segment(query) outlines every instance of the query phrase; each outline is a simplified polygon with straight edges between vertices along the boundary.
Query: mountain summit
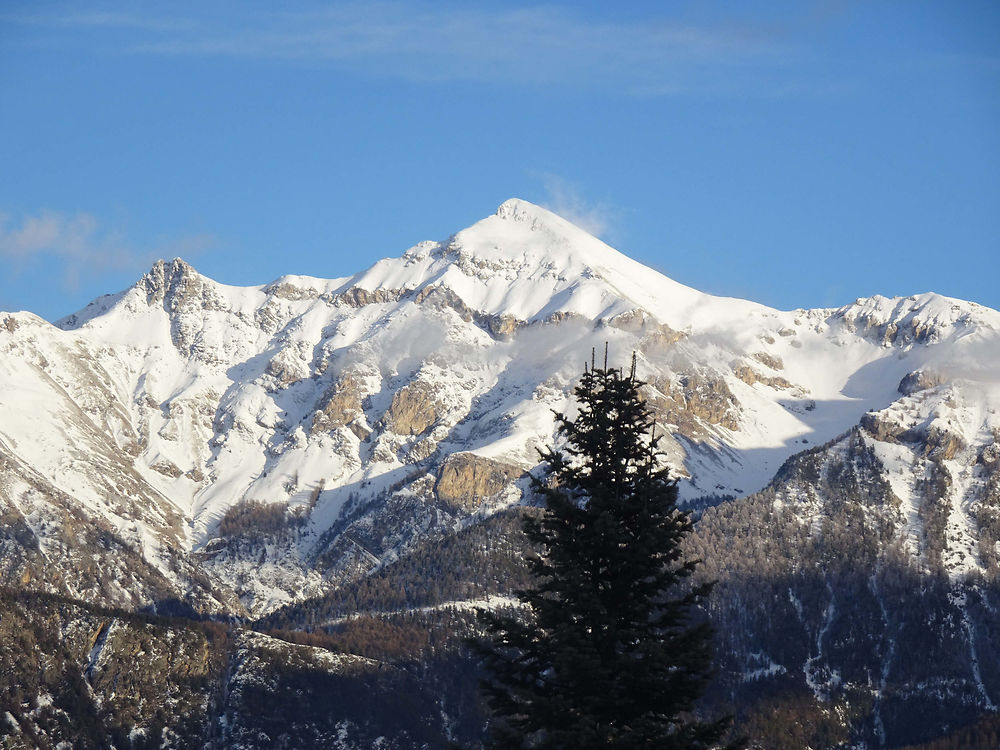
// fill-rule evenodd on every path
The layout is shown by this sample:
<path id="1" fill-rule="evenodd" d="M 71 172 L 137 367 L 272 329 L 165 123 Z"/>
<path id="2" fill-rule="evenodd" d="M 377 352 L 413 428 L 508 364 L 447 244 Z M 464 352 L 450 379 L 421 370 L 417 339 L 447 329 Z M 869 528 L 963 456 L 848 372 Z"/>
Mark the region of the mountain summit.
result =
<path id="1" fill-rule="evenodd" d="M 422 243 L 408 250 L 402 258 L 383 260 L 351 280 L 351 285 L 370 290 L 417 289 L 437 284 L 455 293 L 468 307 L 486 314 L 509 315 L 526 322 L 539 321 L 555 314 L 578 315 L 590 320 L 607 320 L 624 313 L 642 310 L 678 328 L 716 316 L 737 318 L 748 313 L 765 309 L 752 303 L 714 298 L 682 285 L 633 260 L 550 211 L 515 197 L 502 203 L 495 214 L 454 235 L 445 243 Z M 703 313 L 708 306 L 713 308 L 710 314 Z"/>

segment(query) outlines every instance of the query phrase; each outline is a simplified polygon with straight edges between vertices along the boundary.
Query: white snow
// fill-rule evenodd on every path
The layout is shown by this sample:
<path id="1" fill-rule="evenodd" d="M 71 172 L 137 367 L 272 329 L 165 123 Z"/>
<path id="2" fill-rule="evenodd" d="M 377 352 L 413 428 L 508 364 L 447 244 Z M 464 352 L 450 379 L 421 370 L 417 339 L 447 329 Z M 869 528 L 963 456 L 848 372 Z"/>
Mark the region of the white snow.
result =
<path id="1" fill-rule="evenodd" d="M 374 507 L 411 474 L 431 477 L 447 453 L 466 451 L 529 469 L 538 462 L 536 449 L 556 441 L 554 411 L 573 410 L 571 390 L 591 352 L 610 342 L 611 364 L 623 364 L 637 350 L 641 378 L 674 384 L 693 371 L 724 383 L 734 398 L 735 429 L 698 417 L 695 437 L 674 434 L 665 441 L 686 499 L 708 494 L 746 495 L 766 485 L 787 457 L 848 431 L 870 409 L 910 423 L 948 426 L 975 452 L 999 429 L 1000 312 L 933 294 L 893 299 L 873 297 L 836 309 L 779 311 L 751 302 L 702 294 L 640 264 L 545 209 L 511 198 L 493 215 L 441 242 L 425 242 L 346 279 L 285 276 L 265 286 L 239 288 L 213 282 L 179 260 L 157 264 L 134 288 L 98 300 L 55 326 L 25 312 L 10 316 L 13 331 L 0 326 L 0 450 L 109 524 L 174 581 L 163 550 L 200 548 L 211 541 L 225 512 L 243 499 L 303 507 L 316 486 L 324 487 L 302 538 L 291 547 L 262 549 L 266 563 L 221 561 L 217 573 L 244 585 L 253 604 L 267 609 L 314 591 L 323 583 L 304 572 L 314 545 L 352 499 L 357 507 Z M 947 465 L 954 479 L 948 560 L 956 576 L 977 566 L 971 517 L 981 477 L 970 465 L 968 452 Z M 902 508 L 909 548 L 917 555 L 920 533 L 914 487 L 926 468 L 906 445 L 871 441 Z M 386 413 L 399 389 L 416 381 L 432 389 L 437 417 L 422 435 L 397 435 L 387 428 Z M 340 378 L 355 380 L 360 394 L 354 424 L 314 430 L 315 419 Z M 896 388 L 904 374 L 931 369 L 953 384 L 951 395 L 901 397 Z M 37 498 L 23 481 L 6 494 L 32 524 L 44 552 L 50 551 Z M 740 364 L 788 383 L 742 382 L 733 373 Z M 450 292 L 461 304 L 414 300 L 433 287 Z M 489 315 L 518 323 L 510 336 L 489 332 Z M 382 301 L 353 307 L 349 291 L 383 292 Z M 661 323 L 682 336 L 677 342 L 657 344 Z M 516 491 L 492 507 L 516 501 Z"/>

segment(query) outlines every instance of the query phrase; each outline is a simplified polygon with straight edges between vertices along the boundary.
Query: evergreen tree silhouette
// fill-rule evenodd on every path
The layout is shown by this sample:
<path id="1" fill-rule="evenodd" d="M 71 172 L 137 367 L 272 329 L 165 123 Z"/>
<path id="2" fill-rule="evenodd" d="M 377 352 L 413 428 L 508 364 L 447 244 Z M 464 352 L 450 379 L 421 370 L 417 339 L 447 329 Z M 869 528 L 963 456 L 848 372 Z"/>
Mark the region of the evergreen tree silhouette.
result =
<path id="1" fill-rule="evenodd" d="M 608 367 L 606 351 L 604 368 L 586 367 L 575 393 L 580 408 L 574 420 L 557 412 L 558 430 L 566 439 L 563 449 L 542 451 L 549 475 L 533 484 L 546 503 L 541 518 L 526 517 L 525 531 L 540 552 L 529 561 L 536 585 L 518 593 L 525 612 L 504 614 L 482 610 L 478 613 L 489 637 L 478 645 L 489 675 L 481 687 L 494 714 L 488 746 L 498 748 L 715 748 L 728 728 L 728 719 L 702 723 L 690 713 L 711 676 L 711 627 L 693 611 L 712 586 L 687 583 L 699 561 L 682 559 L 681 540 L 693 529 L 689 515 L 677 509 L 677 486 L 661 460 L 651 411 L 641 398 L 633 354 L 631 372 Z"/>

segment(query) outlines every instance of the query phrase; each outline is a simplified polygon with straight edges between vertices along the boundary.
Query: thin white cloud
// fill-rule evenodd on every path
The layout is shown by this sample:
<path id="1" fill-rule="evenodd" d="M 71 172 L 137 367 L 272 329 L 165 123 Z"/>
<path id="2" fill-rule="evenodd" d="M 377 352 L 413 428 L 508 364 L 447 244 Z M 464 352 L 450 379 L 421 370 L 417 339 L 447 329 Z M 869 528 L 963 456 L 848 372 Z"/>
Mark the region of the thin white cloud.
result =
<path id="1" fill-rule="evenodd" d="M 561 216 L 592 235 L 608 240 L 615 234 L 620 212 L 606 203 L 587 201 L 577 186 L 556 174 L 542 172 L 538 174 L 548 197 L 541 204 L 546 208 Z"/>
<path id="2" fill-rule="evenodd" d="M 43 210 L 34 215 L 26 215 L 15 221 L 7 214 L 0 213 L 0 258 L 15 273 L 31 264 L 46 260 L 54 263 L 54 270 L 61 275 L 64 287 L 74 288 L 82 276 L 109 270 L 138 270 L 149 266 L 158 258 L 182 255 L 190 257 L 204 251 L 213 244 L 213 237 L 201 235 L 157 242 L 145 246 L 129 242 L 123 231 L 102 227 L 93 215 L 85 212 L 69 213 L 47 210 Z"/>
<path id="3" fill-rule="evenodd" d="M 74 12 L 59 16 L 47 16 L 43 15 L 25 16 L 17 18 L 23 23 L 32 23 L 38 25 L 60 25 L 68 27 L 96 27 L 132 29 L 157 32 L 195 31 L 198 25 L 186 20 L 146 16 L 129 12 L 96 11 L 92 12 Z"/>
<path id="4" fill-rule="evenodd" d="M 332 64 L 372 74 L 426 81 L 469 81 L 599 88 L 661 94 L 700 88 L 713 78 L 722 83 L 725 70 L 781 60 L 773 36 L 733 26 L 700 26 L 654 18 L 617 22 L 589 18 L 572 10 L 548 6 L 508 9 L 389 2 L 377 3 L 349 2 L 319 9 L 240 12 L 224 17 L 207 13 L 172 18 L 113 11 L 25 17 L 19 20 L 39 26 L 76 27 L 95 37 L 89 44 L 109 43 L 95 32 L 127 33 L 130 38 L 117 40 L 114 48 L 135 53 L 183 56 L 216 56 L 272 59 L 307 64 Z"/>

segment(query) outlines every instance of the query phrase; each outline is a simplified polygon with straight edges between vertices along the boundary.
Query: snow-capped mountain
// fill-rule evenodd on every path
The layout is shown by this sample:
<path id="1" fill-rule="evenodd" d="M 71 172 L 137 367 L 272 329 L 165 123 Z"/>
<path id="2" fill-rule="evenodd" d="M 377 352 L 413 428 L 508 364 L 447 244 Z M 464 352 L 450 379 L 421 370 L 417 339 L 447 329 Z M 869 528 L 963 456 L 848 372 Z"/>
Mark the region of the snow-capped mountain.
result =
<path id="1" fill-rule="evenodd" d="M 954 473 L 947 556 L 956 572 L 979 569 L 970 459 L 995 441 L 1000 312 L 931 294 L 903 299 L 866 298 L 837 310 L 777 311 L 755 303 L 701 294 L 644 267 L 543 208 L 515 199 L 503 203 L 495 214 L 441 243 L 423 242 L 352 277 L 331 280 L 289 275 L 263 287 L 237 288 L 213 282 L 180 260 L 158 263 L 130 290 L 98 300 L 53 326 L 27 313 L 7 314 L 0 329 L 0 438 L 5 464 L 5 503 L 49 557 L 65 514 L 81 513 L 99 522 L 185 596 L 198 572 L 237 592 L 249 610 L 260 614 L 290 599 L 317 594 L 346 574 L 348 557 L 395 558 L 419 535 L 452 527 L 522 500 L 523 475 L 537 464 L 536 449 L 553 441 L 553 409 L 571 409 L 569 393 L 591 350 L 609 345 L 611 363 L 623 363 L 636 350 L 650 400 L 670 438 L 667 448 L 687 499 L 746 495 L 764 487 L 790 455 L 830 440 L 860 422 L 871 428 L 895 490 L 908 499 L 921 476 L 922 450 L 892 435 L 955 436 Z M 219 540 L 226 514 L 257 505 L 286 514 L 295 531 L 246 561 Z M 911 512 L 906 532 L 917 555 L 920 525 Z M 374 522 L 396 505 L 391 522 Z"/>
<path id="2" fill-rule="evenodd" d="M 839 309 L 779 311 L 752 302 L 706 295 L 644 267 L 545 209 L 513 198 L 489 217 L 441 242 L 425 242 L 345 279 L 287 276 L 261 287 L 235 288 L 207 279 L 181 260 L 160 261 L 130 289 L 98 300 L 54 325 L 28 313 L 0 313 L 0 582 L 12 589 L 49 592 L 96 606 L 261 618 L 285 628 L 330 629 L 371 608 L 388 617 L 467 612 L 471 601 L 507 602 L 523 559 L 512 508 L 531 503 L 528 476 L 538 465 L 537 449 L 557 441 L 553 411 L 573 411 L 572 388 L 591 356 L 624 366 L 633 352 L 684 500 L 702 518 L 690 543 L 720 590 L 714 607 L 727 695 L 751 704 L 781 688 L 816 701 L 815 731 L 870 747 L 934 736 L 956 716 L 974 717 L 1000 704 L 1000 659 L 990 625 L 1000 604 L 1000 312 L 940 295 L 860 299 Z M 930 656 L 921 662 L 904 658 L 916 642 Z"/>

